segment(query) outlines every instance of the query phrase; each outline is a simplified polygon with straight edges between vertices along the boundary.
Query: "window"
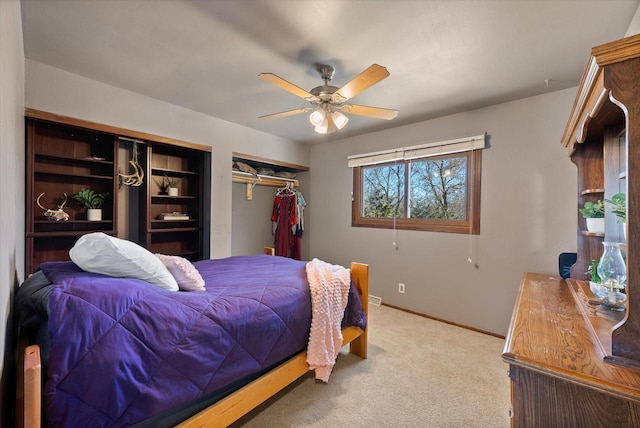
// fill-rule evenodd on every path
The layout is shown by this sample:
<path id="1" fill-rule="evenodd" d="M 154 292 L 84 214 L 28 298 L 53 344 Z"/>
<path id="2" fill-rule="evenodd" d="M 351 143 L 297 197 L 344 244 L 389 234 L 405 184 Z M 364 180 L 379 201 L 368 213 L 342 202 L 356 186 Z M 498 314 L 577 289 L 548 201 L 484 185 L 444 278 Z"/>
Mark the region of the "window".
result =
<path id="1" fill-rule="evenodd" d="M 472 234 L 479 234 L 481 159 L 482 150 L 471 150 L 465 152 L 409 159 L 405 159 L 407 151 L 398 159 L 385 163 L 364 165 L 354 167 L 354 193 L 352 211 L 352 226 L 417 230 Z"/>

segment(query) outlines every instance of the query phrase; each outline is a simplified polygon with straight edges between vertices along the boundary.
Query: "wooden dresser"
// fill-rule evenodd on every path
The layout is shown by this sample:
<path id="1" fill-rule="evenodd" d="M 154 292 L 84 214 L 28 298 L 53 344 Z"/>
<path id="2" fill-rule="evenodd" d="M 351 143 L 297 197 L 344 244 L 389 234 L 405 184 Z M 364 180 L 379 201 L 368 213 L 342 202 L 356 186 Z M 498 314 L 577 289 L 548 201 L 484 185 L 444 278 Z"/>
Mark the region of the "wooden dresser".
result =
<path id="1" fill-rule="evenodd" d="M 521 284 L 505 346 L 503 358 L 508 364 L 511 381 L 512 427 L 640 427 L 640 221 L 640 158 L 640 34 L 593 48 L 561 141 L 577 170 L 578 181 L 576 214 L 577 218 L 577 261 L 571 269 L 571 278 L 565 280 L 546 274 L 525 274 Z M 600 260 L 605 241 L 623 243 L 627 267 L 627 306 L 625 312 L 618 313 L 599 308 L 594 315 L 588 302 L 593 296 L 588 287 L 586 271 L 589 260 Z M 607 200 L 620 191 L 627 196 L 627 230 L 626 243 L 618 219 L 606 208 L 604 234 L 586 231 L 585 221 L 577 211 L 586 201 Z"/>
<path id="2" fill-rule="evenodd" d="M 640 427 L 640 371 L 604 361 L 604 354 L 611 345 L 606 340 L 606 333 L 623 315 L 598 308 L 596 315 L 592 316 L 587 302 L 589 295 L 587 282 L 572 280 L 563 280 L 557 277 L 543 274 L 526 273 L 522 280 L 504 350 L 503 359 L 509 363 L 509 375 L 511 379 L 512 427 Z"/>

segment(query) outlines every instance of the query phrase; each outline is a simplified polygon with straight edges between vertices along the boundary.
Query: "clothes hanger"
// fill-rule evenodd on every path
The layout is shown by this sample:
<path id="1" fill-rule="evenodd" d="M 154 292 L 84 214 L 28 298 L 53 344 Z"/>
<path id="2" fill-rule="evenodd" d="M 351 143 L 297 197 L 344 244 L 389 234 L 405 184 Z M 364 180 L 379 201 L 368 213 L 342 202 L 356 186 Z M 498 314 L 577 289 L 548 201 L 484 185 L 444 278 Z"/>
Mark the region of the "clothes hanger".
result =
<path id="1" fill-rule="evenodd" d="M 278 196 L 284 197 L 293 196 L 297 193 L 295 191 L 293 188 L 293 184 L 289 182 L 287 182 L 285 187 L 278 188 L 276 194 Z"/>

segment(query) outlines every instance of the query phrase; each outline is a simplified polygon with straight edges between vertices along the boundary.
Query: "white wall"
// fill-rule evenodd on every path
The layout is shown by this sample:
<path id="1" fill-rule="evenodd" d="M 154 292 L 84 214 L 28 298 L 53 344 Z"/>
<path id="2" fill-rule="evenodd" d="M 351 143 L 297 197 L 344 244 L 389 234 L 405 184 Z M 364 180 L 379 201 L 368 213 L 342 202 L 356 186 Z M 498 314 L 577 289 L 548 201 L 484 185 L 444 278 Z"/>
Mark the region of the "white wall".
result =
<path id="1" fill-rule="evenodd" d="M 640 6 L 639 6 L 635 13 L 631 23 L 624 37 L 628 37 L 633 35 L 640 34 Z"/>
<path id="2" fill-rule="evenodd" d="M 345 265 L 354 260 L 370 264 L 370 293 L 383 298 L 383 302 L 495 333 L 506 334 L 521 275 L 526 271 L 558 273 L 558 253 L 576 250 L 577 173 L 559 142 L 576 93 L 575 88 L 379 132 L 314 146 L 311 153 L 311 199 L 310 210 L 313 227 L 310 246 L 312 256 Z M 476 237 L 458 234 L 398 230 L 396 237 L 391 229 L 351 228 L 352 171 L 347 167 L 347 156 L 355 154 L 479 134 L 487 131 L 490 145 L 482 153 L 481 234 Z M 406 294 L 397 293 L 399 281 L 406 284 Z"/>
<path id="3" fill-rule="evenodd" d="M 33 61 L 26 60 L 26 107 L 119 127 L 173 138 L 212 147 L 211 258 L 231 256 L 232 206 L 231 160 L 233 151 L 300 165 L 309 165 L 309 147 L 297 143 L 160 101 L 89 79 Z M 242 236 L 233 239 L 251 239 Z"/>
<path id="4" fill-rule="evenodd" d="M 242 240 L 236 239 L 232 240 L 231 255 L 240 255 L 257 254 L 261 253 L 264 246 L 273 246 L 274 239 L 271 230 L 271 218 L 274 196 L 275 187 L 257 186 L 254 187 L 252 200 L 246 200 L 246 185 L 243 183 L 233 183 L 233 194 L 232 211 L 233 215 L 232 224 L 232 236 L 236 236 L 240 234 L 251 236 L 251 239 L 246 239 Z"/>
<path id="5" fill-rule="evenodd" d="M 15 384 L 15 338 L 13 332 L 12 311 L 14 290 L 23 279 L 24 263 L 24 217 L 25 213 L 24 194 L 25 185 L 24 181 L 25 165 L 23 108 L 24 104 L 24 54 L 20 7 L 19 0 L 0 0 L 0 182 L 3 210 L 0 226 L 0 301 L 0 353 L 3 357 L 0 361 L 1 386 L 0 391 L 0 403 L 2 403 L 2 415 L 0 419 L 0 426 L 12 426 Z"/>

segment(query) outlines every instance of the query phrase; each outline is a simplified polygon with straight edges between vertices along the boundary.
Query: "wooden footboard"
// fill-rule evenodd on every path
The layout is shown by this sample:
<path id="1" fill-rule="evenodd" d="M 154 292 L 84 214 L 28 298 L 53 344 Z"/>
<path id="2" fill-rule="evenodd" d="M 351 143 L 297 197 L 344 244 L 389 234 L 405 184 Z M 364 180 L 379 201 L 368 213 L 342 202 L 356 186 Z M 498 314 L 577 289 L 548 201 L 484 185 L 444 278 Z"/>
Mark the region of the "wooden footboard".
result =
<path id="1" fill-rule="evenodd" d="M 17 416 L 18 426 L 29 427 L 40 427 L 41 419 L 41 401 L 42 393 L 41 382 L 42 384 L 40 349 L 38 345 L 33 345 L 25 347 L 23 353 L 21 376 L 19 376 L 17 404 L 18 409 Z"/>
<path id="2" fill-rule="evenodd" d="M 234 422 L 302 376 L 309 371 L 305 350 L 262 376 L 180 424 L 179 427 L 225 427 Z M 39 428 L 41 419 L 41 376 L 40 353 L 38 345 L 33 345 L 25 348 L 24 355 L 24 368 L 21 372 L 23 381 L 22 386 L 18 392 L 19 402 L 23 402 L 24 427 Z M 363 358 L 367 358 L 367 331 L 356 327 L 349 327 L 343 330 L 343 345 L 350 344 L 350 352 Z M 351 266 L 351 272 L 352 278 L 360 293 L 364 310 L 368 314 L 368 265 L 353 262 Z"/>
<path id="3" fill-rule="evenodd" d="M 350 343 L 350 352 L 364 359 L 367 359 L 368 335 L 366 330 L 364 331 L 356 327 L 349 327 L 343 331 L 344 343 Z M 359 291 L 361 298 L 363 308 L 368 318 L 368 292 L 369 276 L 368 265 L 354 262 L 351 262 L 351 273 L 352 279 Z M 348 336 L 352 334 L 352 338 Z"/>
<path id="4" fill-rule="evenodd" d="M 302 376 L 309 372 L 309 367 L 306 361 L 308 354 L 304 351 L 252 382 L 178 425 L 181 428 L 212 427 L 225 427 L 236 421 L 249 412 Z M 367 331 L 356 327 L 349 327 L 343 330 L 343 345 L 350 344 L 350 352 L 363 358 L 367 358 Z M 352 262 L 351 267 L 352 279 L 358 288 L 362 301 L 363 307 L 368 317 L 368 265 Z"/>

